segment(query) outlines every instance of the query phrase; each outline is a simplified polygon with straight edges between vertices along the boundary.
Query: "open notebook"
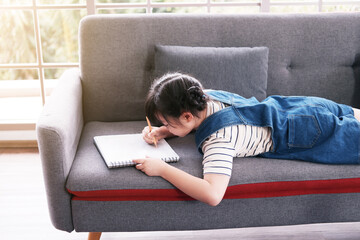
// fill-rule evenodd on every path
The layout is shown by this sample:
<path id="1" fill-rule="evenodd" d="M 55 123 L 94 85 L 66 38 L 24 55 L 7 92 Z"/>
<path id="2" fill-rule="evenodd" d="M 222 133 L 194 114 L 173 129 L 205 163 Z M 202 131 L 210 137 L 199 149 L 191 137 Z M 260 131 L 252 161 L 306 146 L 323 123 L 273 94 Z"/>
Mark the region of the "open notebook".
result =
<path id="1" fill-rule="evenodd" d="M 167 162 L 175 162 L 179 160 L 179 157 L 176 153 L 167 142 L 163 139 L 158 142 L 157 147 L 150 145 L 144 141 L 141 134 L 124 134 L 120 135 L 112 135 L 94 136 L 94 142 L 97 148 L 105 162 L 109 168 L 115 168 L 119 167 L 132 166 L 136 164 L 132 162 L 133 159 L 144 158 L 147 156 L 155 158 L 159 158 Z"/>

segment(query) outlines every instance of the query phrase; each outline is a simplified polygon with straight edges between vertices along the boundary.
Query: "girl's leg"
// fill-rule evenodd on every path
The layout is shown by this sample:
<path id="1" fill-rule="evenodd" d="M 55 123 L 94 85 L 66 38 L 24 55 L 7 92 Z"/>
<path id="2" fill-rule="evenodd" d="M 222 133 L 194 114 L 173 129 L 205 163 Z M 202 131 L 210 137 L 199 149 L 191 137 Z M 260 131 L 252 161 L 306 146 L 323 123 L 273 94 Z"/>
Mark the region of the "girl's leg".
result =
<path id="1" fill-rule="evenodd" d="M 357 120 L 360 121 L 360 109 L 354 108 L 353 107 L 354 113 L 354 115 Z"/>

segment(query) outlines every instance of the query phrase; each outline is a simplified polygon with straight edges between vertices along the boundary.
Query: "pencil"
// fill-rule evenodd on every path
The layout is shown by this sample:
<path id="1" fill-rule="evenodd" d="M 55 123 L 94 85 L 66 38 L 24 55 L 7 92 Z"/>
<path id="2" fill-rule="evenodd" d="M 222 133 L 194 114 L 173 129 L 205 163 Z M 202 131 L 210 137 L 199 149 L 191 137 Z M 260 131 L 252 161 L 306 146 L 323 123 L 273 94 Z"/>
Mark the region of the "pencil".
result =
<path id="1" fill-rule="evenodd" d="M 152 130 L 152 127 L 149 120 L 147 116 L 146 117 L 147 123 L 149 128 L 149 132 L 153 131 Z M 155 146 L 156 148 L 157 146 L 157 141 L 155 137 L 153 137 L 153 142 Z"/>

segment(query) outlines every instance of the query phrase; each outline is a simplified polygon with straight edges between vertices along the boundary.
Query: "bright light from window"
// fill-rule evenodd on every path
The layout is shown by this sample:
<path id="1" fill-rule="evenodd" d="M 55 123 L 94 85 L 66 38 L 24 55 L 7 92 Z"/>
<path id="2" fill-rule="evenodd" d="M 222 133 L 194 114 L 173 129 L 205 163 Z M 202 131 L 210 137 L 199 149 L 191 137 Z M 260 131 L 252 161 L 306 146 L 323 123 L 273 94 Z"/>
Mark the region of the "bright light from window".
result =
<path id="1" fill-rule="evenodd" d="M 268 12 L 280 13 L 337 12 L 349 12 L 360 11 L 360 0 L 345 1 L 329 0 L 300 0 L 294 1 L 284 0 L 156 0 L 0 0 L 0 107 L 1 111 L 0 124 L 5 121 L 17 123 L 22 121 L 35 122 L 41 110 L 41 92 L 49 96 L 52 88 L 56 85 L 56 81 L 66 69 L 78 66 L 78 30 L 80 19 L 89 14 L 128 14 L 179 13 L 230 13 L 234 14 Z"/>

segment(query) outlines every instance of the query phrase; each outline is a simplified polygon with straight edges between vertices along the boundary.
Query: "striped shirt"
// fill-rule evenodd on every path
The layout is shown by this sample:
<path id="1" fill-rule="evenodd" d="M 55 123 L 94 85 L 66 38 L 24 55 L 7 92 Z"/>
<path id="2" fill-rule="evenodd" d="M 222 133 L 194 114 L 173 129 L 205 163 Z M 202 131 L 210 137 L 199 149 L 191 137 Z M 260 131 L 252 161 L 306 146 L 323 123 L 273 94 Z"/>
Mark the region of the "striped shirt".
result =
<path id="1" fill-rule="evenodd" d="M 224 174 L 231 177 L 233 157 L 246 157 L 253 156 L 270 151 L 272 147 L 271 129 L 268 127 L 261 127 L 246 125 L 235 125 L 223 128 L 212 134 L 209 138 L 205 140 L 202 146 L 202 150 L 204 154 L 203 159 L 203 173 L 206 174 L 212 173 L 219 174 Z M 207 105 L 207 117 L 216 112 L 228 106 L 218 101 L 210 100 Z"/>

